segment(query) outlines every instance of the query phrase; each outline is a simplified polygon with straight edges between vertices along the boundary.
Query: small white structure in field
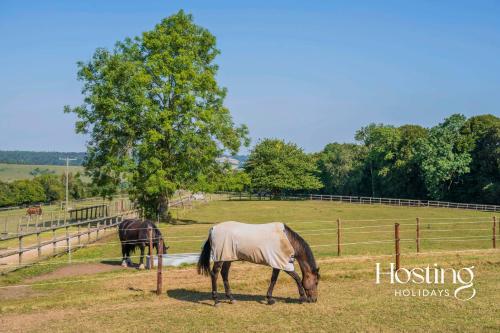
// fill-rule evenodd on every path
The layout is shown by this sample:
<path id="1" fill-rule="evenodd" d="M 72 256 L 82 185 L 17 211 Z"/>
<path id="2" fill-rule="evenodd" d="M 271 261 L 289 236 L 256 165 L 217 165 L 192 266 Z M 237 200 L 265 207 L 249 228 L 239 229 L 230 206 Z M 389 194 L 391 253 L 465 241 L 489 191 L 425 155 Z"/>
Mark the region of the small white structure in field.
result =
<path id="1" fill-rule="evenodd" d="M 180 254 L 171 254 L 163 255 L 163 266 L 173 266 L 177 267 L 183 264 L 197 264 L 199 257 L 199 253 L 184 253 Z M 158 256 L 154 255 L 153 258 L 153 267 L 157 267 L 158 263 Z M 149 267 L 150 256 L 146 256 L 146 267 Z"/>
<path id="2" fill-rule="evenodd" d="M 193 193 L 192 198 L 195 200 L 205 200 L 205 195 L 203 193 L 199 192 L 198 192 L 194 194 Z"/>

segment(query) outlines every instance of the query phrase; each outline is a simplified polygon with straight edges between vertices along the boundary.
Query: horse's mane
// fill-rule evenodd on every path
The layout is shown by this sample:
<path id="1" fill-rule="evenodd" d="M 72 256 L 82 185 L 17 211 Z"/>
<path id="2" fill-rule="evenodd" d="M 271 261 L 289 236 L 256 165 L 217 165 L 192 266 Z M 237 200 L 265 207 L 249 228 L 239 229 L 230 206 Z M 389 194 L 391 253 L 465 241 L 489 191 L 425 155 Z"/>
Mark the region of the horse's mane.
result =
<path id="1" fill-rule="evenodd" d="M 308 263 L 312 271 L 317 271 L 317 267 L 315 259 L 311 249 L 308 243 L 297 233 L 285 224 L 286 225 L 284 225 L 287 236 L 291 238 L 290 241 L 298 244 L 300 248 L 303 252 Z"/>
<path id="2" fill-rule="evenodd" d="M 144 222 L 146 225 L 146 227 L 152 226 L 151 227 L 154 233 L 154 236 L 152 236 L 156 238 L 158 237 L 162 237 L 161 231 L 160 230 L 154 222 L 150 220 L 145 220 Z"/>

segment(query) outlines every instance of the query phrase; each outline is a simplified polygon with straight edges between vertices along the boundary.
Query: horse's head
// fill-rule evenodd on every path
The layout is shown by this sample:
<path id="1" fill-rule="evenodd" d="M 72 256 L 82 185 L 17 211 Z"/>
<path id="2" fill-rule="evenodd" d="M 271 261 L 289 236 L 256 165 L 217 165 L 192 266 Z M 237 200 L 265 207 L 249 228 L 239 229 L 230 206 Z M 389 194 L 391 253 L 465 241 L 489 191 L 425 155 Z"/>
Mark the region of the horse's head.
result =
<path id="1" fill-rule="evenodd" d="M 319 267 L 311 270 L 311 272 L 309 272 L 305 273 L 302 280 L 302 284 L 306 294 L 307 298 L 307 302 L 316 302 L 317 300 L 318 294 L 317 290 L 320 277 L 319 271 Z"/>
<path id="2" fill-rule="evenodd" d="M 166 246 L 166 243 L 159 229 L 156 229 L 155 231 L 154 242 L 154 246 L 158 251 L 159 247 L 160 239 L 164 240 L 163 241 L 163 246 L 162 253 L 165 254 L 166 254 L 169 247 L 170 246 Z"/>

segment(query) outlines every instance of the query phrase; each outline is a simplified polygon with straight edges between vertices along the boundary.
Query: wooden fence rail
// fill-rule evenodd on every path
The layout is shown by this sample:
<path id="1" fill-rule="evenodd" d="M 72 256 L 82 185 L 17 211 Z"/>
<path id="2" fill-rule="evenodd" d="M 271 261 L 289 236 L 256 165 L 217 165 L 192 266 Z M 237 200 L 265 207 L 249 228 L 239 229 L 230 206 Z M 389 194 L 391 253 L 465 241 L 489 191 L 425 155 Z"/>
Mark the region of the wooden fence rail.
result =
<path id="1" fill-rule="evenodd" d="M 458 203 L 426 200 L 387 198 L 374 197 L 352 196 L 331 195 L 315 194 L 305 194 L 283 195 L 274 196 L 269 194 L 263 194 L 224 192 L 228 197 L 229 200 L 269 200 L 273 199 L 288 200 L 306 200 L 329 201 L 366 204 L 379 204 L 396 206 L 419 207 L 430 207 L 453 208 L 466 209 L 493 212 L 500 212 L 500 205 Z"/>
<path id="2" fill-rule="evenodd" d="M 58 254 L 57 247 L 57 243 L 65 242 L 66 244 L 64 252 L 71 253 L 71 245 L 72 239 L 77 238 L 77 242 L 78 246 L 82 246 L 81 237 L 87 235 L 87 244 L 99 239 L 99 232 L 102 231 L 101 236 L 107 229 L 115 227 L 126 217 L 137 216 L 138 210 L 131 210 L 114 216 L 82 221 L 77 223 L 67 224 L 46 229 L 22 234 L 15 236 L 18 240 L 18 249 L 7 251 L 0 253 L 0 259 L 17 255 L 19 267 L 23 264 L 23 255 L 25 252 L 37 250 L 37 259 L 41 259 L 42 255 L 42 249 L 52 244 L 52 256 Z M 29 236 L 36 235 L 36 243 L 26 247 L 24 245 L 24 239 Z M 52 238 L 42 242 L 40 238 L 42 232 L 52 232 Z M 58 237 L 56 235 L 56 230 L 65 229 L 65 234 Z M 70 227 L 77 227 L 77 233 L 70 233 Z M 92 240 L 92 233 L 95 233 L 95 239 Z M 82 232 L 82 226 L 87 226 Z"/>

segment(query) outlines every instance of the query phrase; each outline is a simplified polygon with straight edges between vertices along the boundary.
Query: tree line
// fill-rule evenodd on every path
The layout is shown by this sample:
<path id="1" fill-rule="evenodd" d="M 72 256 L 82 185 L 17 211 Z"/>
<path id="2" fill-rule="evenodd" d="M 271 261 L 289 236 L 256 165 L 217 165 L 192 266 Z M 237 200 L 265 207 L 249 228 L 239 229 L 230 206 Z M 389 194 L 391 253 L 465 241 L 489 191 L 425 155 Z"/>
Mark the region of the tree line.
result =
<path id="1" fill-rule="evenodd" d="M 4 151 L 0 150 L 0 163 L 17 164 L 40 165 L 65 165 L 65 161 L 59 159 L 64 158 L 68 156 L 71 158 L 75 158 L 76 160 L 71 161 L 71 165 L 81 165 L 85 157 L 85 152 L 46 152 L 24 151 Z"/>
<path id="2" fill-rule="evenodd" d="M 181 11 L 162 20 L 151 29 L 135 37 L 118 41 L 113 49 L 97 48 L 90 60 L 78 62 L 78 78 L 82 83 L 83 104 L 76 106 L 64 106 L 64 112 L 76 114 L 75 131 L 89 136 L 84 166 L 96 189 L 103 197 L 112 194 L 120 188 L 126 188 L 130 196 L 149 218 L 168 219 L 168 202 L 178 189 L 197 191 L 246 190 L 279 194 L 287 192 L 318 192 L 338 194 L 381 196 L 499 203 L 499 119 L 489 114 L 468 119 L 461 115 L 453 115 L 431 129 L 415 125 L 396 126 L 372 123 L 356 132 L 354 144 L 330 143 L 319 153 L 307 154 L 295 144 L 276 139 L 265 139 L 257 144 L 244 164 L 244 170 L 234 170 L 226 164 L 217 163 L 218 156 L 237 154 L 241 146 L 249 146 L 249 133 L 246 125 L 236 125 L 224 102 L 228 90 L 217 83 L 218 66 L 215 60 L 220 51 L 216 45 L 216 38 L 206 29 L 194 23 L 193 16 Z"/>
<path id="3" fill-rule="evenodd" d="M 295 144 L 276 139 L 265 139 L 255 146 L 245 164 L 244 170 L 251 180 L 246 189 L 254 191 L 265 191 L 276 194 L 287 192 L 318 192 L 328 194 L 442 200 L 496 204 L 500 204 L 500 118 L 492 115 L 479 115 L 467 119 L 464 115 L 454 114 L 435 126 L 427 128 L 417 125 L 396 126 L 383 124 L 371 124 L 358 130 L 355 135 L 356 143 L 328 143 L 320 153 L 307 154 Z"/>
<path id="4" fill-rule="evenodd" d="M 28 205 L 36 203 L 45 203 L 63 200 L 65 199 L 65 186 L 66 180 L 65 175 L 42 174 L 32 179 L 16 180 L 12 182 L 0 182 L 0 207 L 11 206 Z M 68 179 L 68 191 L 70 199 L 79 199 L 95 195 L 96 191 L 95 187 L 89 184 L 83 182 L 79 173 L 73 174 L 69 172 Z"/>

